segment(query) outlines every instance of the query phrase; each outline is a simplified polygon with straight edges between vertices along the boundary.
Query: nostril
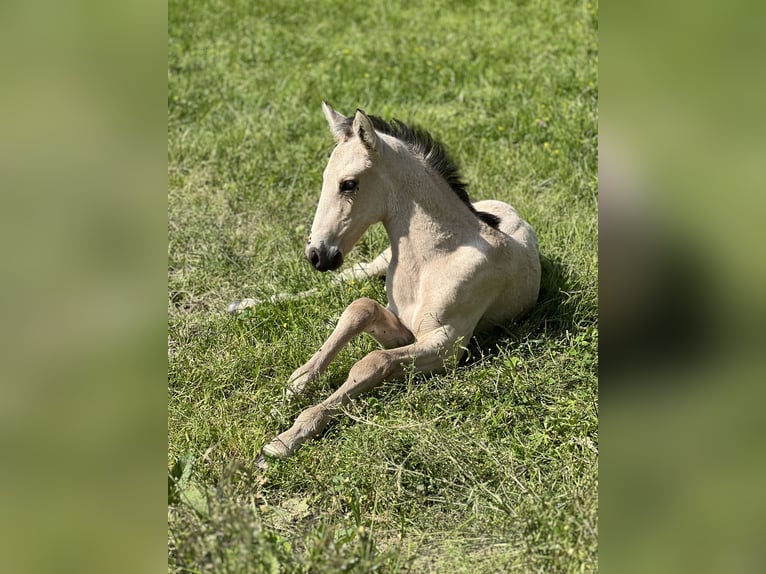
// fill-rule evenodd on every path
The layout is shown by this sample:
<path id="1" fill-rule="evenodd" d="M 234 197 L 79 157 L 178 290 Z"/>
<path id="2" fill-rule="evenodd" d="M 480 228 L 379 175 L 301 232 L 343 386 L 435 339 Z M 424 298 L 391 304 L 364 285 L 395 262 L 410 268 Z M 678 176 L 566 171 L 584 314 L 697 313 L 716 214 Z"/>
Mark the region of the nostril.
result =
<path id="1" fill-rule="evenodd" d="M 311 248 L 308 252 L 307 257 L 309 261 L 314 268 L 318 267 L 320 260 L 319 253 L 316 248 Z"/>
<path id="2" fill-rule="evenodd" d="M 331 269 L 337 269 L 342 266 L 343 260 L 343 256 L 341 252 L 340 251 L 336 251 L 332 261 L 332 265 Z"/>

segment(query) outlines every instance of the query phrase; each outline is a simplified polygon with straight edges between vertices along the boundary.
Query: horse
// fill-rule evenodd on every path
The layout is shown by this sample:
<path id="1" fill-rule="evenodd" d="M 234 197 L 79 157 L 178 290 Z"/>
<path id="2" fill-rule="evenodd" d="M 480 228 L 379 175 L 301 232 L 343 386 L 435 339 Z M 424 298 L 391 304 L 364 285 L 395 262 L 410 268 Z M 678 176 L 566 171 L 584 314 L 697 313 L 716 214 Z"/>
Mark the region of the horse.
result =
<path id="1" fill-rule="evenodd" d="M 323 174 L 322 188 L 304 255 L 314 269 L 321 272 L 336 271 L 369 226 L 382 221 L 391 245 L 370 263 L 358 264 L 340 276 L 344 278 L 386 275 L 387 306 L 365 297 L 353 301 L 341 315 L 331 335 L 313 356 L 289 377 L 286 393 L 290 398 L 301 394 L 307 385 L 318 378 L 347 343 L 361 333 L 369 333 L 381 346 L 354 363 L 342 385 L 326 399 L 302 411 L 292 426 L 263 447 L 258 459 L 289 457 L 306 441 L 319 435 L 333 416 L 353 399 L 385 382 L 413 371 L 425 374 L 439 372 L 461 357 L 475 330 L 516 320 L 526 314 L 537 301 L 540 283 L 540 259 L 536 232 L 510 205 L 493 199 L 472 203 L 458 168 L 442 144 L 424 130 L 396 120 L 388 122 L 357 109 L 353 117 L 345 117 L 324 100 L 322 109 L 336 143 Z M 248 300 L 230 305 L 230 311 L 249 306 Z"/>

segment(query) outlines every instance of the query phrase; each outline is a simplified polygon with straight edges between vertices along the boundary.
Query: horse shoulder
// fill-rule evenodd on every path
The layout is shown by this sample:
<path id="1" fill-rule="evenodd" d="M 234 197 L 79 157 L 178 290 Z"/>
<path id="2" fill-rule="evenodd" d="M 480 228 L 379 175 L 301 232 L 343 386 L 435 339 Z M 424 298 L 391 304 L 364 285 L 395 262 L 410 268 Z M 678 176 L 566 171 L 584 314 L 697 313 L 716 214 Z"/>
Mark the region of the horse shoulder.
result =
<path id="1" fill-rule="evenodd" d="M 418 287 L 409 312 L 409 320 L 416 335 L 429 332 L 435 329 L 447 327 L 456 327 L 462 336 L 469 336 L 482 315 L 489 301 L 496 296 L 495 290 L 488 279 L 491 269 L 491 254 L 475 247 L 462 246 L 448 254 L 444 254 L 432 260 L 423 268 Z"/>

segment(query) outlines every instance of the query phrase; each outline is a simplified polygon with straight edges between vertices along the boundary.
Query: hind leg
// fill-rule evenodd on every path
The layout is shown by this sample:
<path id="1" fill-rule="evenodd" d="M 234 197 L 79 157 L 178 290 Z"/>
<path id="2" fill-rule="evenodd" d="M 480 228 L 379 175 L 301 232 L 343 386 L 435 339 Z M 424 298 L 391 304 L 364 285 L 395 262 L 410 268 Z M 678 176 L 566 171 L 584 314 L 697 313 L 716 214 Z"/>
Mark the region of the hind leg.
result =
<path id="1" fill-rule="evenodd" d="M 362 280 L 375 277 L 385 276 L 391 259 L 391 248 L 389 247 L 371 262 L 357 264 L 344 271 L 335 277 L 333 282 L 338 283 L 343 283 L 352 280 Z M 311 289 L 297 294 L 280 293 L 264 299 L 258 299 L 248 298 L 232 302 L 228 305 L 227 312 L 231 314 L 238 314 L 246 309 L 256 307 L 265 302 L 274 303 L 280 301 L 300 299 L 316 295 L 319 291 L 316 289 Z"/>
<path id="2" fill-rule="evenodd" d="M 350 280 L 362 280 L 368 278 L 383 276 L 387 273 L 388 268 L 391 258 L 391 248 L 389 247 L 373 260 L 370 262 L 357 264 L 342 272 L 336 279 L 337 282 L 346 282 Z"/>
<path id="3" fill-rule="evenodd" d="M 372 299 L 360 298 L 350 304 L 341 316 L 336 327 L 331 335 L 318 351 L 302 366 L 291 375 L 286 392 L 288 396 L 300 394 L 305 388 L 306 384 L 314 380 L 322 374 L 344 346 L 355 336 L 366 331 L 385 348 L 398 347 L 414 341 L 414 336 L 393 313 Z"/>

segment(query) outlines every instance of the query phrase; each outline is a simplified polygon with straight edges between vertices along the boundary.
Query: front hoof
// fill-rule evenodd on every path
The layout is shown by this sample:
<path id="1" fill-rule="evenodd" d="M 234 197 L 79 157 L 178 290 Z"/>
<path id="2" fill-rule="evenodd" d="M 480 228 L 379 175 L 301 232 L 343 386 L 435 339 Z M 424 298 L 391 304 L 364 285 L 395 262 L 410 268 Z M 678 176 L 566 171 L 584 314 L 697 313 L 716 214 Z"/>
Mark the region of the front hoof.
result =
<path id="1" fill-rule="evenodd" d="M 304 391 L 308 383 L 313 381 L 317 376 L 312 373 L 299 370 L 292 374 L 289 380 L 287 388 L 285 390 L 285 396 L 289 399 L 301 395 Z"/>
<path id="2" fill-rule="evenodd" d="M 271 458 L 281 459 L 289 457 L 292 453 L 292 450 L 282 441 L 278 437 L 262 448 L 262 456 L 264 455 Z"/>
<path id="3" fill-rule="evenodd" d="M 226 311 L 230 314 L 236 314 L 246 309 L 254 307 L 259 304 L 259 300 L 247 298 L 240 301 L 235 301 L 229 304 Z"/>

